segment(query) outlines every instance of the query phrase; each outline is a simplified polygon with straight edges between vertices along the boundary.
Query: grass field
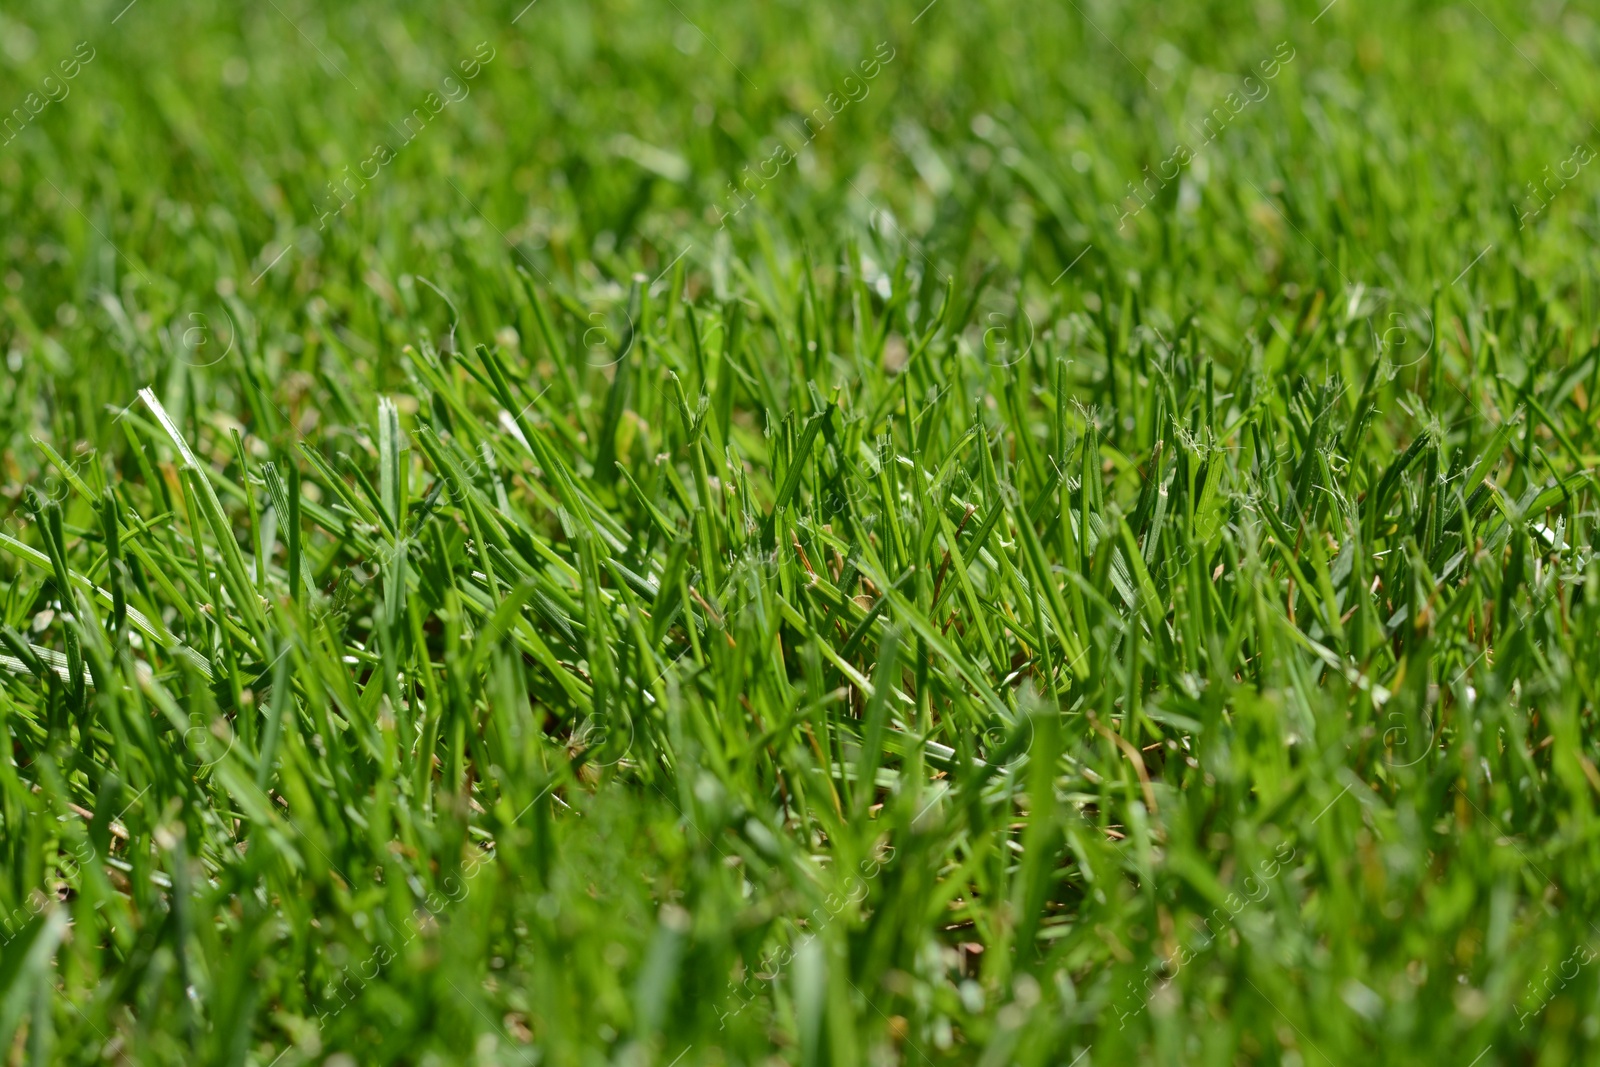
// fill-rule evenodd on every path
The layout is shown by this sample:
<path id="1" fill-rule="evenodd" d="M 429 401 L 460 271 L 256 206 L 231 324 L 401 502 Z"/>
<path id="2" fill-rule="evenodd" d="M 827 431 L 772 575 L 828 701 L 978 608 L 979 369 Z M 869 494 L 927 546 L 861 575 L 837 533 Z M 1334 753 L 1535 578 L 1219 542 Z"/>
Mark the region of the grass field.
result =
<path id="1" fill-rule="evenodd" d="M 666 1065 L 1579 1064 L 1600 1049 L 1600 485 L 1600 175 L 1600 22 L 1563 0 L 1108 3 L 544 0 L 441 5 L 22 0 L 0 10 L 0 761 L 0 1056 L 7 1064 L 591 1064 Z"/>

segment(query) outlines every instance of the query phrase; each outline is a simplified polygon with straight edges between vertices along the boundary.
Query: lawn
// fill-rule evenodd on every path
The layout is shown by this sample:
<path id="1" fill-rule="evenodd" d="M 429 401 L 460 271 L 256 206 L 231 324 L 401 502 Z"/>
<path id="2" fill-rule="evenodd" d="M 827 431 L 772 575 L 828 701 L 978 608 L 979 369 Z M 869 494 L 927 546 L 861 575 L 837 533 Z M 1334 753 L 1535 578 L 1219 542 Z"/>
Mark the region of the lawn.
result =
<path id="1" fill-rule="evenodd" d="M 7 1064 L 943 1065 L 1572 1064 L 1600 1052 L 1600 414 L 1599 21 L 1566 1 L 1134 3 L 465 0 L 457 4 L 21 0 L 0 11 L 0 950 L 0 1060 Z"/>

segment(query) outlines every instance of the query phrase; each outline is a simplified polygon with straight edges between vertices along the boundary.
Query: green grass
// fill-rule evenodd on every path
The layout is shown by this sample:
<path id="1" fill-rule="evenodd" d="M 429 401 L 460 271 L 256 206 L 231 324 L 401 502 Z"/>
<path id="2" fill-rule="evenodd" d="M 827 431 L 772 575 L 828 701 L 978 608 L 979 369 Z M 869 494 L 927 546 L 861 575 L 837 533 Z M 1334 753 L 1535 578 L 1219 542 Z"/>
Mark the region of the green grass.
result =
<path id="1" fill-rule="evenodd" d="M 1600 25 L 1572 4 L 1002 4 L 714 4 L 180 5 L 14 4 L 1 15 L 0 299 L 0 1057 L 7 1063 L 1005 1064 L 1574 1064 L 1600 1046 L 1600 743 L 1600 489 L 1597 127 Z"/>

